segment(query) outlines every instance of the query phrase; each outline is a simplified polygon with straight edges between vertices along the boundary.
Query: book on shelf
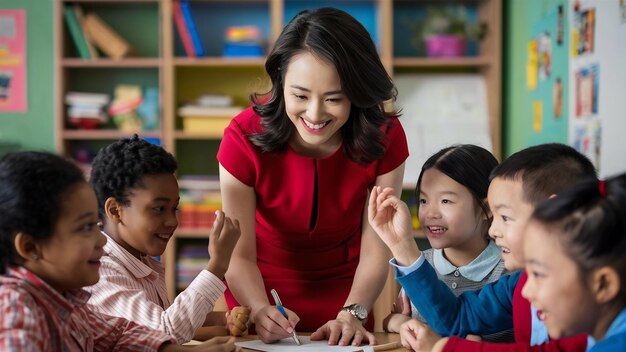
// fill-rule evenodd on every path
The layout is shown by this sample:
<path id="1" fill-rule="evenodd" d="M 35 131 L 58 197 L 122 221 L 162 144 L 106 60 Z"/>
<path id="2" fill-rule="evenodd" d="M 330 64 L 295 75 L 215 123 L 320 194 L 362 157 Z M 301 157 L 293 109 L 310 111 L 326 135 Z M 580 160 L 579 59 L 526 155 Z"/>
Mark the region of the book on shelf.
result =
<path id="1" fill-rule="evenodd" d="M 188 28 L 192 41 L 194 49 L 196 56 L 201 57 L 207 55 L 204 48 L 198 31 L 194 20 L 191 12 L 190 3 L 186 0 L 180 0 L 180 8 Z"/>
<path id="2" fill-rule="evenodd" d="M 92 39 L 89 34 L 85 29 L 84 20 L 84 14 L 82 9 L 79 5 L 74 5 L 75 16 L 79 24 L 84 37 L 87 48 L 91 58 L 94 59 L 98 58 L 99 56 L 98 52 L 93 44 Z"/>
<path id="3" fill-rule="evenodd" d="M 213 117 L 220 118 L 224 117 L 231 118 L 243 111 L 244 109 L 243 107 L 235 106 L 211 106 L 189 105 L 184 105 L 177 110 L 178 115 L 182 117 Z"/>
<path id="4" fill-rule="evenodd" d="M 67 25 L 70 35 L 76 47 L 79 57 L 83 59 L 90 59 L 91 57 L 87 42 L 80 22 L 76 15 L 75 9 L 79 5 L 65 4 L 63 8 L 63 12 L 65 21 Z"/>
<path id="5" fill-rule="evenodd" d="M 97 15 L 94 13 L 89 13 L 84 16 L 84 26 L 89 37 L 93 40 L 93 44 L 108 56 L 114 59 L 120 59 L 129 55 L 131 51 L 131 47 L 129 43 L 116 32 Z"/>
<path id="6" fill-rule="evenodd" d="M 215 190 L 219 191 L 220 187 L 219 178 L 218 176 L 204 175 L 183 175 L 178 180 L 179 187 L 182 189 L 193 190 Z"/>
<path id="7" fill-rule="evenodd" d="M 108 104 L 110 98 L 108 94 L 102 93 L 76 92 L 69 91 L 65 96 L 65 103 L 69 105 L 93 105 L 102 106 Z"/>
<path id="8" fill-rule="evenodd" d="M 185 51 L 188 57 L 196 57 L 196 55 L 191 37 L 187 23 L 181 9 L 180 0 L 174 0 L 172 7 L 173 7 L 173 13 L 175 24 Z"/>

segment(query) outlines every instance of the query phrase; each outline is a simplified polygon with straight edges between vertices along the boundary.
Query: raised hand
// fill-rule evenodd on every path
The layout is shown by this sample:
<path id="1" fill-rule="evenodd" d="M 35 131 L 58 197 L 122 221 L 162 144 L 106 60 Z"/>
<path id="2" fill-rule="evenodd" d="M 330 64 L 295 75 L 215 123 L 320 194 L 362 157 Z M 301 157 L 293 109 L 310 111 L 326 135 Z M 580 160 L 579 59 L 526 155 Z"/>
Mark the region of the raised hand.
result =
<path id="1" fill-rule="evenodd" d="M 209 242 L 208 246 L 209 260 L 206 269 L 210 271 L 218 277 L 222 278 L 228 267 L 235 246 L 241 234 L 240 228 L 238 220 L 233 220 L 228 217 L 221 211 L 216 211 L 216 217 L 209 235 Z"/>
<path id="2" fill-rule="evenodd" d="M 414 240 L 412 232 L 412 224 L 410 212 L 406 204 L 394 195 L 394 190 L 390 188 L 381 189 L 381 187 L 375 186 L 372 190 L 370 195 L 368 207 L 368 217 L 369 223 L 383 241 L 390 248 L 399 265 L 409 265 L 416 260 L 420 256 L 419 249 Z"/>

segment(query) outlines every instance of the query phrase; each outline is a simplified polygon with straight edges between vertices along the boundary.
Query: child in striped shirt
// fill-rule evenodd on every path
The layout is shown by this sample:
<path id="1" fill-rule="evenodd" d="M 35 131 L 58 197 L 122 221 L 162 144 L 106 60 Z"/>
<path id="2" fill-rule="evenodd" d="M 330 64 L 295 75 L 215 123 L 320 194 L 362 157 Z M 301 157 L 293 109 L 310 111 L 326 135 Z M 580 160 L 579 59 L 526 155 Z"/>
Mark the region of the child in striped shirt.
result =
<path id="1" fill-rule="evenodd" d="M 99 232 L 97 203 L 94 191 L 85 180 L 81 170 L 71 162 L 53 154 L 41 152 L 16 152 L 0 158 L 0 251 L 0 351 L 101 351 L 124 350 L 159 351 L 235 351 L 233 338 L 217 338 L 198 346 L 188 347 L 174 345 L 172 337 L 160 331 L 153 330 L 122 318 L 113 317 L 91 311 L 85 304 L 90 295 L 81 288 L 96 283 L 99 278 L 100 261 L 107 238 Z"/>
<path id="2" fill-rule="evenodd" d="M 92 295 L 88 303 L 93 310 L 115 316 L 123 317 L 150 328 L 163 331 L 174 337 L 179 344 L 194 339 L 205 339 L 214 335 L 228 335 L 224 313 L 212 312 L 215 302 L 226 291 L 222 279 L 227 269 L 233 249 L 240 235 L 239 223 L 225 216 L 223 212 L 218 213 L 209 237 L 208 255 L 209 260 L 206 266 L 186 289 L 171 303 L 166 291 L 164 266 L 153 257 L 163 254 L 178 225 L 177 214 L 179 199 L 179 188 L 175 174 L 177 163 L 173 156 L 161 147 L 147 142 L 135 135 L 131 138 L 119 140 L 101 149 L 93 161 L 90 181 L 94 188 L 98 199 L 99 215 L 103 222 L 103 233 L 109 240 L 105 246 L 100 271 L 101 281 L 87 289 Z M 239 321 L 234 318 L 232 323 L 239 325 L 241 331 L 245 331 L 247 315 L 236 315 L 244 318 Z"/>

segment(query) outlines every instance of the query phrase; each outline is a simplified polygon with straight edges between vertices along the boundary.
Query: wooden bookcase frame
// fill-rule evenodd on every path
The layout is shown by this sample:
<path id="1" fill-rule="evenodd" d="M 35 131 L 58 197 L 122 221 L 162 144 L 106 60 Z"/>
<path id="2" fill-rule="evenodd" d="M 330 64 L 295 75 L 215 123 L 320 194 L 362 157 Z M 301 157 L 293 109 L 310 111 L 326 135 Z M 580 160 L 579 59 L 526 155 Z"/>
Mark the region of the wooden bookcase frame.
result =
<path id="1" fill-rule="evenodd" d="M 83 68 L 97 69 L 101 68 L 112 69 L 150 68 L 158 70 L 160 95 L 161 127 L 158 131 L 141 132 L 142 136 L 160 138 L 162 145 L 180 160 L 181 156 L 176 154 L 176 142 L 182 140 L 205 139 L 220 139 L 216 135 L 190 136 L 176 129 L 176 90 L 175 79 L 176 69 L 180 67 L 202 68 L 211 67 L 235 67 L 242 66 L 263 67 L 263 59 L 233 59 L 217 57 L 189 58 L 176 57 L 174 51 L 174 34 L 172 0 L 55 0 L 54 8 L 55 66 L 55 78 L 54 91 L 56 104 L 54 128 L 56 150 L 66 156 L 71 152 L 68 143 L 75 141 L 100 141 L 115 140 L 129 135 L 115 130 L 77 130 L 65 128 L 65 110 L 64 97 L 68 89 L 67 81 L 72 69 Z M 158 57 L 137 58 L 85 60 L 66 56 L 68 36 L 64 33 L 63 4 L 93 5 L 154 4 L 158 6 L 160 47 Z M 479 19 L 487 24 L 488 32 L 486 38 L 479 43 L 479 57 L 440 59 L 409 57 L 394 57 L 393 15 L 395 3 L 407 3 L 409 0 L 371 0 L 376 9 L 380 42 L 378 48 L 383 63 L 392 77 L 395 70 L 408 68 L 422 73 L 434 68 L 439 71 L 465 69 L 481 74 L 486 82 L 491 133 L 494 155 L 501 158 L 502 101 L 501 85 L 502 67 L 502 0 L 458 0 L 454 2 L 477 5 Z M 208 238 L 208 230 L 200 230 L 179 228 L 169 244 L 163 259 L 166 267 L 166 282 L 171 299 L 176 295 L 176 274 L 175 265 L 178 239 Z M 193 2 L 216 3 L 267 3 L 270 17 L 270 43 L 276 39 L 284 25 L 284 8 L 286 0 L 192 0 Z M 375 305 L 374 312 L 377 320 L 375 329 L 382 332 L 381 321 L 388 313 L 399 289 L 390 271 L 388 283 Z M 417 6 L 432 4 L 433 0 L 411 0 Z"/>

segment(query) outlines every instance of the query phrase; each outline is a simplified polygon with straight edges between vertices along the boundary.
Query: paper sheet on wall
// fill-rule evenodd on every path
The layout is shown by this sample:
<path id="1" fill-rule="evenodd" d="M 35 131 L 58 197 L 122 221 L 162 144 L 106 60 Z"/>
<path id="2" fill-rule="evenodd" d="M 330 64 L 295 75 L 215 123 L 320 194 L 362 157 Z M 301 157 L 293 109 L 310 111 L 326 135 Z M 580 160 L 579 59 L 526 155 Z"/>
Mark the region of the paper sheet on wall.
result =
<path id="1" fill-rule="evenodd" d="M 477 74 L 397 74 L 394 80 L 398 90 L 398 97 L 396 106 L 402 109 L 402 115 L 400 119 L 407 135 L 410 156 L 406 162 L 404 180 L 405 187 L 415 187 L 422 165 L 432 154 L 449 145 L 469 143 L 481 146 L 488 150 L 492 151 L 486 90 L 484 78 Z"/>
<path id="2" fill-rule="evenodd" d="M 327 340 L 315 341 L 311 341 L 308 336 L 297 336 L 302 344 L 298 346 L 291 337 L 284 339 L 272 344 L 267 344 L 259 340 L 244 341 L 235 343 L 237 346 L 258 351 L 286 351 L 308 351 L 323 352 L 327 351 L 332 352 L 354 352 L 358 351 L 369 352 L 373 352 L 374 350 L 372 346 L 329 346 Z"/>

